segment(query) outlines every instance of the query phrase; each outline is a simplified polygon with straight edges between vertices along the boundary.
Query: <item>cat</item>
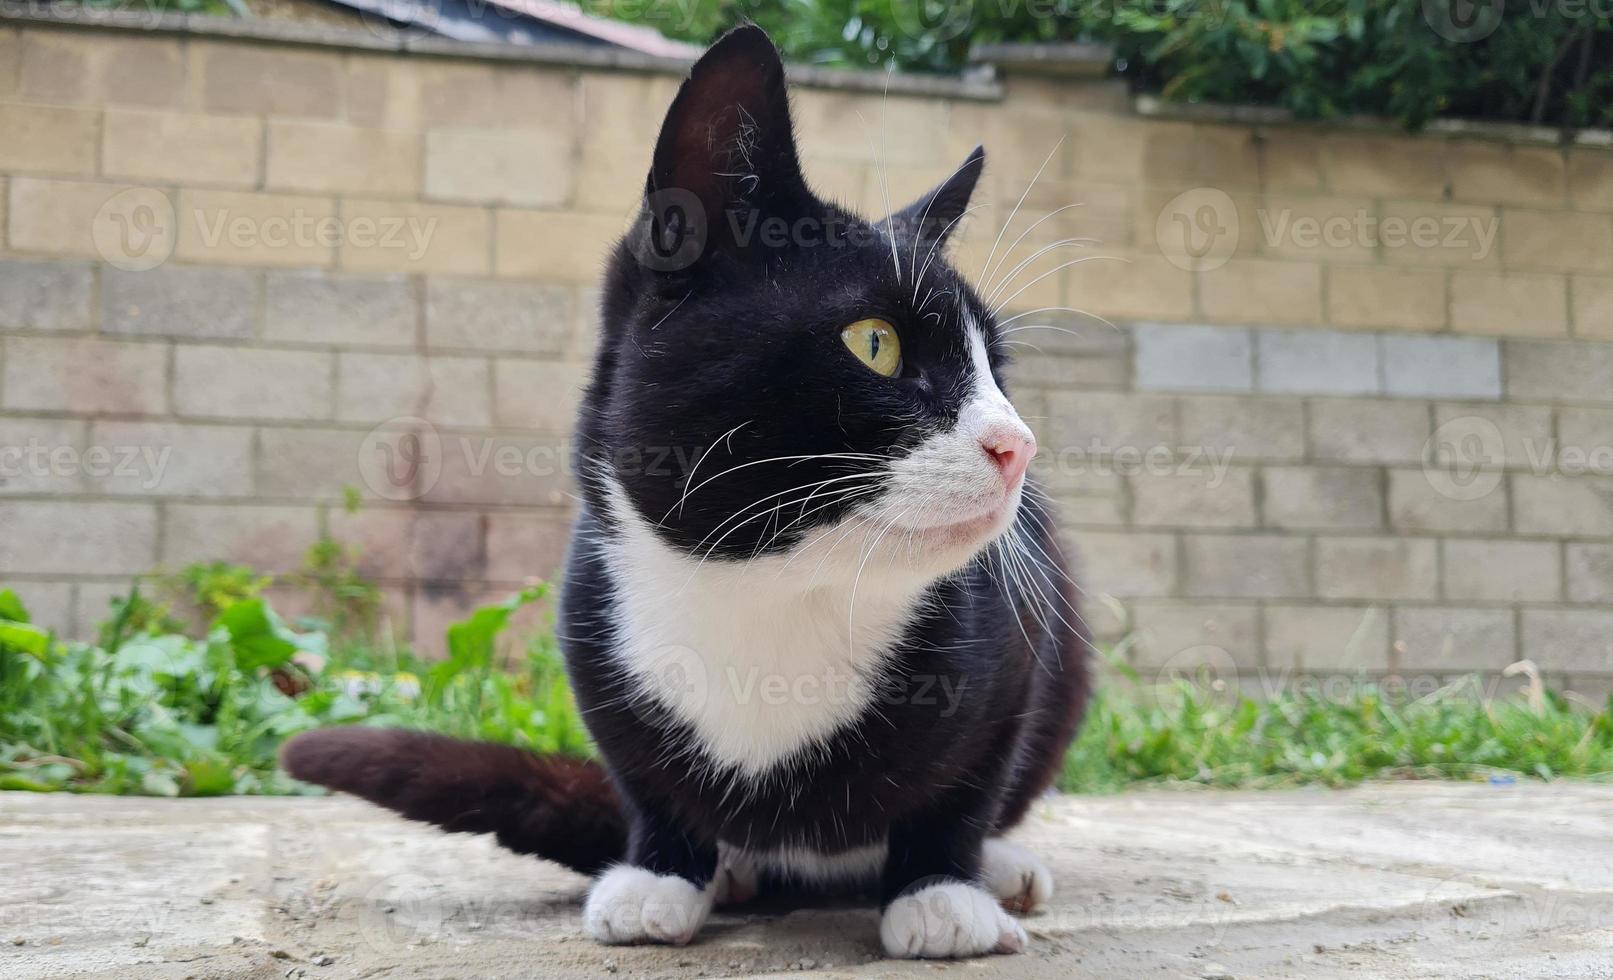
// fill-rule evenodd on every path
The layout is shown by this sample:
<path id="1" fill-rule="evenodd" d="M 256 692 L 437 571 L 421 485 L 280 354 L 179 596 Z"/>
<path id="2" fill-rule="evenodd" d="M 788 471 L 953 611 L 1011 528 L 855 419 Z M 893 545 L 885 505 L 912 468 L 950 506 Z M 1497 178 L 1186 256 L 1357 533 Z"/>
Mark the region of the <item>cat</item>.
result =
<path id="1" fill-rule="evenodd" d="M 671 105 L 656 144 L 640 218 L 612 253 L 604 280 L 602 335 L 577 426 L 575 457 L 580 493 L 557 625 L 577 703 L 599 753 L 598 762 L 556 758 L 414 732 L 346 727 L 307 733 L 287 743 L 282 764 L 294 777 L 349 792 L 451 831 L 494 833 L 501 844 L 596 876 L 584 906 L 584 929 L 601 943 L 689 943 L 715 903 L 836 890 L 878 895 L 881 943 L 889 956 L 950 958 L 1022 951 L 1027 936 L 1015 917 L 1049 901 L 1053 882 L 1045 863 L 1003 837 L 1051 784 L 1085 709 L 1089 644 L 1048 499 L 1026 476 L 1036 440 L 1004 393 L 1005 349 L 993 312 L 944 257 L 948 236 L 963 217 L 986 160 L 979 147 L 938 187 L 882 221 L 868 222 L 810 192 L 798 161 L 783 66 L 768 35 L 749 25 L 722 36 L 694 66 Z"/>

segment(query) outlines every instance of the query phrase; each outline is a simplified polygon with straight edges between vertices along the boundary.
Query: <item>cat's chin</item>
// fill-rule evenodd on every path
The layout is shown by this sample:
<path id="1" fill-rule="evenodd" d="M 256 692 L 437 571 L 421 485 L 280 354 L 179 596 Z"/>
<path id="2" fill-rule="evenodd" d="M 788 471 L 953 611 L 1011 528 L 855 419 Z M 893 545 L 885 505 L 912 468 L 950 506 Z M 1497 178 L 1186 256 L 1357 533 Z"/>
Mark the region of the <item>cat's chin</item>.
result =
<path id="1" fill-rule="evenodd" d="M 1013 498 L 982 513 L 961 519 L 898 529 L 905 532 L 906 547 L 910 553 L 946 572 L 954 571 L 962 567 L 1006 532 L 1013 523 L 1018 510 L 1017 493 Z"/>

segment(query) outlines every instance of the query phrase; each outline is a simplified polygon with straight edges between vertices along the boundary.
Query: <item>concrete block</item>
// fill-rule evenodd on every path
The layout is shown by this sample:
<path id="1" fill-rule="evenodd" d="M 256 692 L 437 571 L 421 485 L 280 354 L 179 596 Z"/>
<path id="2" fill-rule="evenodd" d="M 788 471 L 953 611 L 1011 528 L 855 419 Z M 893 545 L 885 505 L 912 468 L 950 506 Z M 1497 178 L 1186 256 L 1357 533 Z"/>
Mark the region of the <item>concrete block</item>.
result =
<path id="1" fill-rule="evenodd" d="M 1394 615 L 1397 661 L 1401 671 L 1434 671 L 1445 672 L 1496 671 L 1517 659 L 1519 655 L 1513 611 L 1504 609 L 1437 608 L 1399 608 Z"/>
<path id="2" fill-rule="evenodd" d="M 1569 601 L 1580 603 L 1613 604 L 1613 545 L 1569 542 L 1566 546 L 1566 584 Z"/>
<path id="3" fill-rule="evenodd" d="M 1432 480 L 1428 471 L 1394 469 L 1389 472 L 1389 517 L 1392 528 L 1405 531 L 1504 533 L 1508 527 L 1508 490 L 1504 479 L 1496 479 L 1488 492 L 1450 494 L 1448 482 L 1436 476 Z"/>
<path id="4" fill-rule="evenodd" d="M 1168 534 L 1147 534 L 1131 532 L 1104 532 L 1088 531 L 1079 535 L 1079 551 L 1083 565 L 1082 588 L 1089 594 L 1102 594 L 1123 598 L 1170 596 L 1176 589 L 1178 577 L 1175 537 Z"/>
<path id="5" fill-rule="evenodd" d="M 419 319 L 415 287 L 403 276 L 350 276 L 314 270 L 268 272 L 264 320 L 264 337 L 272 340 L 337 345 L 413 347 L 415 343 Z"/>
<path id="6" fill-rule="evenodd" d="M 1207 598 L 1296 598 L 1311 596 L 1308 542 L 1301 538 L 1278 535 L 1191 535 L 1184 538 L 1184 591 L 1187 596 Z"/>
<path id="7" fill-rule="evenodd" d="M 573 292 L 569 287 L 495 281 L 474 281 L 431 277 L 427 283 L 425 314 L 427 344 L 433 347 L 557 354 L 566 350 L 573 317 Z"/>
<path id="8" fill-rule="evenodd" d="M 89 175 L 95 172 L 97 139 L 101 115 L 95 110 L 14 103 L 0 103 L 0 132 L 6 133 L 6 139 L 0 142 L 0 170 L 67 175 Z"/>
<path id="9" fill-rule="evenodd" d="M 1606 674 L 1613 663 L 1613 610 L 1541 610 L 1525 609 L 1522 614 L 1522 647 L 1524 654 L 1537 662 L 1543 670 Z"/>
<path id="10" fill-rule="evenodd" d="M 0 539 L 0 574 L 82 574 L 87 568 L 104 575 L 132 575 L 148 572 L 155 566 L 158 521 L 156 508 L 153 504 L 73 501 L 0 501 L 0 526 L 8 530 Z"/>
<path id="11" fill-rule="evenodd" d="M 368 196 L 415 196 L 421 189 L 421 147 L 419 134 L 404 131 L 355 127 L 344 123 L 270 119 L 265 179 L 268 189 L 320 193 L 354 193 Z"/>
<path id="12" fill-rule="evenodd" d="M 1319 399 L 1309 403 L 1308 429 L 1312 458 L 1324 462 L 1369 463 L 1418 462 L 1422 460 L 1430 434 L 1429 410 L 1427 404 L 1409 401 L 1342 399 Z"/>
<path id="13" fill-rule="evenodd" d="M 85 490 L 84 474 L 86 458 L 86 425 L 83 421 L 35 417 L 0 417 L 0 495 L 71 495 Z"/>
<path id="14" fill-rule="evenodd" d="M 94 322 L 92 306 L 94 280 L 92 268 L 79 262 L 0 259 L 0 330 L 47 331 L 77 331 L 93 328 Z"/>
<path id="15" fill-rule="evenodd" d="M 160 185 L 179 183 L 194 186 L 255 187 L 259 178 L 262 155 L 262 120 L 248 116 L 228 116 L 128 108 L 107 110 L 101 139 L 102 173 L 111 176 L 151 182 Z"/>
<path id="16" fill-rule="evenodd" d="M 1273 670 L 1339 673 L 1388 670 L 1390 663 L 1390 612 L 1377 606 L 1270 605 L 1265 608 L 1263 634 L 1266 666 Z"/>
<path id="17" fill-rule="evenodd" d="M 1457 600 L 1508 602 L 1557 602 L 1563 598 L 1562 565 L 1560 547 L 1556 542 L 1449 539 L 1441 542 L 1446 598 Z"/>
<path id="18" fill-rule="evenodd" d="M 1511 480 L 1516 528 L 1519 533 L 1596 537 L 1613 537 L 1613 479 L 1605 477 L 1521 474 L 1513 474 Z"/>
<path id="19" fill-rule="evenodd" d="M 1225 396 L 1184 397 L 1178 401 L 1182 446 L 1220 455 L 1230 452 L 1235 460 L 1296 460 L 1304 456 L 1305 448 L 1305 415 L 1298 403 L 1291 399 Z"/>
<path id="20" fill-rule="evenodd" d="M 1525 270 L 1579 272 L 1613 272 L 1613 215 L 1601 213 L 1515 209 L 1503 210 L 1501 225 L 1502 257 L 1507 267 Z"/>
<path id="21" fill-rule="evenodd" d="M 170 568 L 180 568 L 194 562 L 229 561 L 280 574 L 298 571 L 308 549 L 319 539 L 318 514 L 314 507 L 174 503 L 167 506 L 162 536 L 161 563 Z"/>
<path id="22" fill-rule="evenodd" d="M 91 430 L 90 443 L 109 455 L 109 463 L 89 478 L 95 492 L 111 495 L 178 497 L 247 497 L 253 493 L 252 430 L 247 427 L 190 425 L 177 423 L 96 421 Z"/>
<path id="23" fill-rule="evenodd" d="M 343 421 L 379 423 L 394 418 L 416 416 L 444 426 L 486 426 L 491 422 L 488 362 L 481 358 L 370 352 L 344 352 L 337 354 L 337 418 Z"/>
<path id="24" fill-rule="evenodd" d="M 1577 342 L 1529 341 L 1507 341 L 1504 350 L 1508 396 L 1515 399 L 1549 401 L 1579 401 L 1613 403 L 1613 385 L 1607 382 L 1613 375 L 1613 344 Z"/>
<path id="25" fill-rule="evenodd" d="M 331 355 L 317 352 L 183 345 L 175 350 L 174 406 L 177 413 L 187 417 L 310 420 L 330 418 L 333 407 Z"/>
<path id="26" fill-rule="evenodd" d="M 1148 390 L 1218 391 L 1250 391 L 1254 385 L 1250 334 L 1247 329 L 1212 326 L 1186 326 L 1142 324 L 1135 329 L 1135 366 L 1137 388 Z"/>
<path id="27" fill-rule="evenodd" d="M 574 428 L 583 390 L 589 378 L 589 368 L 576 363 L 509 358 L 497 359 L 494 364 L 495 392 L 494 417 L 497 424 L 557 433 L 568 433 Z"/>
<path id="28" fill-rule="evenodd" d="M 1441 336 L 1405 336 L 1385 335 L 1380 338 L 1386 392 L 1392 396 L 1411 397 L 1498 399 L 1501 395 L 1500 348 L 1494 340 Z"/>
<path id="29" fill-rule="evenodd" d="M 1380 388 L 1380 367 L 1377 341 L 1373 336 L 1322 330 L 1287 331 L 1261 330 L 1255 332 L 1258 386 L 1263 392 L 1350 395 L 1376 395 Z"/>
<path id="30" fill-rule="evenodd" d="M 1253 470 L 1237 466 L 1220 473 L 1207 466 L 1201 466 L 1153 470 L 1145 468 L 1128 477 L 1132 500 L 1132 519 L 1137 525 L 1147 527 L 1254 527 L 1258 522 L 1255 502 Z"/>
<path id="31" fill-rule="evenodd" d="M 1439 595 L 1438 566 L 1435 541 L 1427 539 L 1372 537 L 1319 538 L 1316 544 L 1316 574 L 1317 594 L 1323 598 L 1367 600 L 1434 599 Z"/>
<path id="32" fill-rule="evenodd" d="M 1446 276 L 1442 270 L 1369 265 L 1365 266 L 1332 266 L 1328 267 L 1328 322 L 1341 327 L 1430 331 L 1442 329 L 1446 323 Z"/>
<path id="33" fill-rule="evenodd" d="M 109 266 L 102 270 L 103 331 L 109 334 L 243 340 L 252 338 L 260 288 L 258 273 L 246 270 L 169 266 L 129 273 Z"/>
<path id="34" fill-rule="evenodd" d="M 1268 467 L 1262 471 L 1262 522 L 1265 526 L 1290 530 L 1311 529 L 1378 529 L 1383 525 L 1383 495 L 1380 475 L 1376 469 L 1346 468 Z"/>
<path id="35" fill-rule="evenodd" d="M 164 413 L 167 408 L 167 345 L 111 341 L 91 338 L 15 337 L 6 338 L 1 391 L 5 408 L 89 415 L 148 415 Z"/>
<path id="36" fill-rule="evenodd" d="M 567 129 L 557 132 L 482 130 L 431 130 L 425 137 L 425 193 L 433 199 L 456 202 L 496 204 L 533 207 L 563 207 L 571 201 L 574 192 L 576 151 Z"/>

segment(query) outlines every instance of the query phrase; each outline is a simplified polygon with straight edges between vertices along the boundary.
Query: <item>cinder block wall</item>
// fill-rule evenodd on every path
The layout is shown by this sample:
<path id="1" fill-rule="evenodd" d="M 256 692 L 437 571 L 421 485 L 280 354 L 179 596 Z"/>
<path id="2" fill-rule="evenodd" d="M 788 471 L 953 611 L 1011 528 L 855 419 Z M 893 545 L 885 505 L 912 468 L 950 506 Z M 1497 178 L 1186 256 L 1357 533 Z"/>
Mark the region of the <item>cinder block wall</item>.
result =
<path id="1" fill-rule="evenodd" d="M 1266 691 L 1307 678 L 1394 673 L 1420 684 L 1533 658 L 1550 679 L 1595 695 L 1613 682 L 1613 150 L 1472 131 L 1410 137 L 1381 130 L 1177 121 L 1140 116 L 1112 83 L 1011 78 L 994 99 L 962 83 L 923 95 L 802 87 L 795 98 L 806 166 L 819 189 L 867 208 L 917 195 L 983 142 L 991 155 L 979 212 L 957 251 L 963 269 L 986 272 L 1023 340 L 1015 396 L 1043 443 L 1037 471 L 1062 502 L 1070 535 L 1085 553 L 1090 618 L 1145 676 L 1205 663 Z M 568 504 L 564 443 L 595 330 L 596 280 L 604 251 L 629 220 L 674 73 L 368 50 L 365 36 L 298 43 L 65 26 L 0 20 L 0 576 L 54 626 L 85 634 L 132 575 L 219 557 L 290 571 L 322 529 L 362 549 L 364 569 L 385 585 L 391 624 L 429 648 L 465 608 L 554 569 L 564 544 Z"/>

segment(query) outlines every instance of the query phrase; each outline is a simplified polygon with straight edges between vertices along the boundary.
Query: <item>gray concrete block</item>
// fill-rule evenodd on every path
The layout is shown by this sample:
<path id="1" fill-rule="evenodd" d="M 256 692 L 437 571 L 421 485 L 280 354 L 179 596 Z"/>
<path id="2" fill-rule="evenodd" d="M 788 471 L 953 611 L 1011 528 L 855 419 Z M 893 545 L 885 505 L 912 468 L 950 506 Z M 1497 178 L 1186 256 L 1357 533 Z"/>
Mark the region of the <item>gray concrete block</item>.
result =
<path id="1" fill-rule="evenodd" d="M 1151 390 L 1202 391 L 1250 391 L 1253 387 L 1253 363 L 1250 331 L 1244 328 L 1201 325 L 1139 324 L 1135 330 L 1135 367 L 1137 388 Z"/>
<path id="2" fill-rule="evenodd" d="M 427 344 L 433 347 L 549 353 L 559 353 L 566 348 L 572 327 L 574 294 L 569 287 L 512 282 L 497 282 L 434 278 L 428 280 L 425 311 Z"/>
<path id="3" fill-rule="evenodd" d="M 1506 341 L 1504 348 L 1507 371 L 1507 394 L 1512 398 L 1560 401 L 1613 402 L 1613 344 L 1569 341 L 1520 341 Z"/>
<path id="4" fill-rule="evenodd" d="M 1499 399 L 1502 391 L 1500 346 L 1496 340 L 1484 338 L 1412 335 L 1384 335 L 1379 338 L 1384 370 L 1385 392 L 1393 396 L 1410 397 Z"/>
<path id="5" fill-rule="evenodd" d="M 1307 541 L 1300 537 L 1279 535 L 1247 535 L 1213 536 L 1187 536 L 1184 542 L 1186 595 L 1197 597 L 1282 598 L 1306 597 L 1311 594 L 1308 571 L 1309 549 Z"/>
<path id="6" fill-rule="evenodd" d="M 419 316 L 414 286 L 403 276 L 369 277 L 334 275 L 321 271 L 272 271 L 267 277 L 264 325 L 264 337 L 277 340 L 342 345 L 411 346 L 415 343 Z"/>
<path id="7" fill-rule="evenodd" d="M 1544 670 L 1606 674 L 1613 663 L 1613 610 L 1524 610 L 1523 615 L 1523 651 Z"/>
<path id="8" fill-rule="evenodd" d="M 81 263 L 0 259 L 0 330 L 81 330 L 93 327 L 93 273 L 90 266 Z"/>
<path id="9" fill-rule="evenodd" d="M 136 273 L 105 266 L 102 271 L 103 330 L 110 334 L 218 339 L 251 339 L 257 306 L 258 274 L 248 270 L 201 268 L 167 265 Z"/>
<path id="10" fill-rule="evenodd" d="M 1378 340 L 1370 334 L 1325 330 L 1260 330 L 1255 332 L 1257 386 L 1262 392 L 1349 395 L 1368 395 L 1380 392 L 1381 381 Z"/>
<path id="11" fill-rule="evenodd" d="M 1499 670 L 1517 658 L 1517 639 L 1513 613 L 1506 609 L 1400 608 L 1395 611 L 1394 620 L 1398 665 L 1402 670 L 1463 672 L 1478 670 Z"/>

